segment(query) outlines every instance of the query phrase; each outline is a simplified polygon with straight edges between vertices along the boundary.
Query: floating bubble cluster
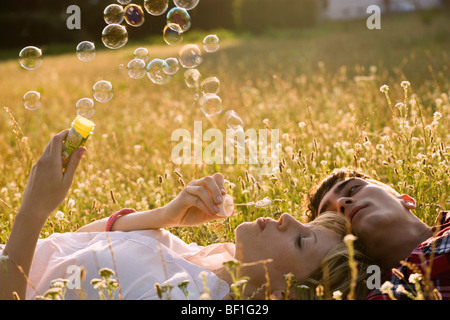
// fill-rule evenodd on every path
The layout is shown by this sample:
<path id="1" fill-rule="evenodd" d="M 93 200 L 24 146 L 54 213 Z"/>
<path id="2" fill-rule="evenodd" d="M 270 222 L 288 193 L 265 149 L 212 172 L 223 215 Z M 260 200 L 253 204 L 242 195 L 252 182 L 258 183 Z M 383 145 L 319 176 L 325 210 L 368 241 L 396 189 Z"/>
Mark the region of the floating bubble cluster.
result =
<path id="1" fill-rule="evenodd" d="M 98 102 L 105 103 L 111 100 L 113 96 L 113 88 L 112 84 L 108 81 L 104 80 L 101 80 L 94 84 L 93 88 L 92 89 L 93 95 L 94 97 Z"/>
<path id="2" fill-rule="evenodd" d="M 92 99 L 88 98 L 83 98 L 77 101 L 75 108 L 76 108 L 77 115 L 79 115 L 88 119 L 92 117 L 95 113 L 94 102 Z"/>
<path id="3" fill-rule="evenodd" d="M 95 57 L 96 53 L 96 51 L 94 43 L 87 41 L 83 41 L 78 44 L 76 48 L 76 52 L 77 56 L 80 61 L 87 62 L 91 61 Z"/>
<path id="4" fill-rule="evenodd" d="M 38 68 L 42 65 L 43 60 L 42 56 L 42 52 L 39 48 L 32 46 L 27 46 L 20 51 L 19 55 L 19 59 L 20 65 L 24 68 L 28 70 L 34 70 Z"/>
<path id="5" fill-rule="evenodd" d="M 23 100 L 25 108 L 29 110 L 34 110 L 38 109 L 41 105 L 41 97 L 39 92 L 33 91 L 29 91 L 23 96 Z"/>
<path id="6" fill-rule="evenodd" d="M 122 47 L 127 43 L 128 39 L 128 33 L 126 29 L 126 28 L 121 25 L 117 24 L 109 24 L 103 29 L 102 34 L 102 41 L 104 45 L 108 48 L 113 49 L 118 49 Z"/>
<path id="7" fill-rule="evenodd" d="M 189 14 L 185 9 L 177 7 L 174 7 L 168 12 L 166 17 L 167 19 L 167 24 L 171 26 L 174 24 L 178 25 L 181 28 L 182 32 L 186 32 L 191 26 L 191 18 Z"/>
<path id="8" fill-rule="evenodd" d="M 167 11 L 169 4 L 169 0 L 145 0 L 144 3 L 144 7 L 148 13 L 154 16 L 159 16 L 163 14 Z"/>
<path id="9" fill-rule="evenodd" d="M 144 21 L 145 21 L 143 9 L 138 5 L 134 4 L 128 4 L 124 9 L 124 16 L 125 20 L 130 26 L 137 27 L 143 25 Z"/>
<path id="10" fill-rule="evenodd" d="M 217 51 L 219 47 L 219 38 L 215 35 L 209 35 L 205 37 L 203 41 L 203 47 L 205 50 L 206 51 L 210 53 Z"/>
<path id="11" fill-rule="evenodd" d="M 123 7 L 117 4 L 110 4 L 105 8 L 103 13 L 104 19 L 107 24 L 119 24 L 123 22 L 124 18 L 124 12 Z"/>

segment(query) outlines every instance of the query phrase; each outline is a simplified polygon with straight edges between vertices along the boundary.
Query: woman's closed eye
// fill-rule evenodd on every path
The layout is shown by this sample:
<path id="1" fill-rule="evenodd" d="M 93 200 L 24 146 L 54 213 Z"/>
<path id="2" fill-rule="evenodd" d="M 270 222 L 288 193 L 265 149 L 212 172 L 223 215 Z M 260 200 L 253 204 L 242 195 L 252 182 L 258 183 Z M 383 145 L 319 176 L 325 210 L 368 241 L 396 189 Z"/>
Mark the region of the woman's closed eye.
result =
<path id="1" fill-rule="evenodd" d="M 359 185 L 354 185 L 356 186 L 351 186 L 353 187 L 349 188 L 348 192 L 347 197 L 350 197 L 355 194 L 359 187 Z"/>
<path id="2" fill-rule="evenodd" d="M 299 234 L 296 239 L 296 242 L 300 249 L 302 248 L 302 238 L 303 238 L 302 234 Z"/>

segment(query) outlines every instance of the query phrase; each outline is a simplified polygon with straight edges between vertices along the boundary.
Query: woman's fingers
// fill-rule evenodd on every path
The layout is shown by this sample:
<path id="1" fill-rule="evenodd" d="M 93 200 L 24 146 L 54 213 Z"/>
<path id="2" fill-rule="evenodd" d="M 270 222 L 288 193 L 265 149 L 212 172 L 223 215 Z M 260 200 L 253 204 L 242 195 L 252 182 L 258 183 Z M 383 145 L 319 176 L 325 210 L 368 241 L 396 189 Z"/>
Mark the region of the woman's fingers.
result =
<path id="1" fill-rule="evenodd" d="M 215 204 L 219 204 L 223 202 L 223 195 L 226 193 L 224 187 L 224 181 L 223 176 L 219 173 L 217 173 L 212 176 L 207 176 L 201 179 L 193 181 L 188 185 L 195 186 L 201 186 L 207 189 L 207 190 L 210 194 L 210 196 Z"/>
<path id="2" fill-rule="evenodd" d="M 206 213 L 210 215 L 216 215 L 219 211 L 219 209 L 213 201 L 209 192 L 202 186 L 194 186 L 193 185 L 185 187 L 186 192 L 195 197 L 194 201 L 195 206 L 197 207 Z"/>

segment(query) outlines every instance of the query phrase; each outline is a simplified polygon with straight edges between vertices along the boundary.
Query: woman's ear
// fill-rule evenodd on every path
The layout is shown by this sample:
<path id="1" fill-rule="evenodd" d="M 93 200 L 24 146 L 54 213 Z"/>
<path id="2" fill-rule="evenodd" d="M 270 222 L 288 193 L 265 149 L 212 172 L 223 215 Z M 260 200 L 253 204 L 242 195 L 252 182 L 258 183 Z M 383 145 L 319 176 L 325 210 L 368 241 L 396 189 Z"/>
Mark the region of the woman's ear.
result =
<path id="1" fill-rule="evenodd" d="M 400 197 L 407 209 L 412 210 L 416 208 L 416 201 L 411 197 L 408 195 L 404 194 L 400 196 Z"/>

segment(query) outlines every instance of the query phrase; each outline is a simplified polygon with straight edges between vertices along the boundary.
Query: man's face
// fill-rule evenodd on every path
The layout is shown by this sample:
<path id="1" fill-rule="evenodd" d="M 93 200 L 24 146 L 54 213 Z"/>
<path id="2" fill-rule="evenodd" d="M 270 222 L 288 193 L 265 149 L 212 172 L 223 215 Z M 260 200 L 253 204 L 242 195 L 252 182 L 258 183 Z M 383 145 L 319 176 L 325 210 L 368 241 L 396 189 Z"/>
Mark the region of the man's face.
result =
<path id="1" fill-rule="evenodd" d="M 328 211 L 334 211 L 347 217 L 350 221 L 355 232 L 369 251 L 376 246 L 381 246 L 383 241 L 390 241 L 395 234 L 392 234 L 394 229 L 403 226 L 411 214 L 409 210 L 415 208 L 415 203 L 413 199 L 406 195 L 396 195 L 385 186 L 373 180 L 366 180 L 355 178 L 336 183 L 324 196 L 320 202 L 319 209 L 319 214 Z"/>

